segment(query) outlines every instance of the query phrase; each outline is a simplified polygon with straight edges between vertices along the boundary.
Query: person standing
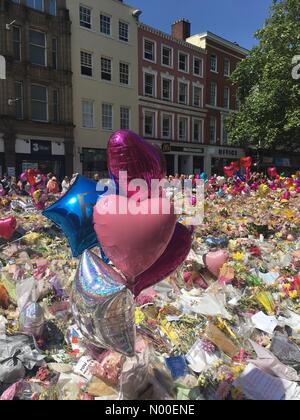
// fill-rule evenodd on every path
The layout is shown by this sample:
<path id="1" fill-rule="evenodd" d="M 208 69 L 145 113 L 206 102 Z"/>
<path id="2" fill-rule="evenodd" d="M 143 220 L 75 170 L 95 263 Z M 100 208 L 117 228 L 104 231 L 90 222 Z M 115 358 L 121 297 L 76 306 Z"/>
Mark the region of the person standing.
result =
<path id="1" fill-rule="evenodd" d="M 48 193 L 53 194 L 58 194 L 59 192 L 59 188 L 58 184 L 57 179 L 56 177 L 52 177 L 48 183 L 47 185 L 47 189 Z"/>
<path id="2" fill-rule="evenodd" d="M 65 195 L 69 189 L 70 187 L 70 181 L 69 177 L 66 176 L 62 182 L 61 187 L 62 185 L 62 195 Z"/>

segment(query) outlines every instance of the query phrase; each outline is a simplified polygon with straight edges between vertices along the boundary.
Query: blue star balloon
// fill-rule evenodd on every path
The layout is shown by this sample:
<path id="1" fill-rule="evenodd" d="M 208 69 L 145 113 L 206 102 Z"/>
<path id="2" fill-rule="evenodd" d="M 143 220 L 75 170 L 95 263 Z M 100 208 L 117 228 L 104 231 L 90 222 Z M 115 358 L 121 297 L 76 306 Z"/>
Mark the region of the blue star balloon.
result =
<path id="1" fill-rule="evenodd" d="M 86 250 L 99 245 L 94 229 L 93 220 L 93 209 L 96 204 L 98 199 L 106 193 L 107 189 L 103 191 L 97 191 L 97 183 L 94 181 L 79 175 L 66 194 L 55 203 L 43 211 L 43 215 L 56 224 L 64 233 L 67 238 L 74 257 L 81 255 Z"/>

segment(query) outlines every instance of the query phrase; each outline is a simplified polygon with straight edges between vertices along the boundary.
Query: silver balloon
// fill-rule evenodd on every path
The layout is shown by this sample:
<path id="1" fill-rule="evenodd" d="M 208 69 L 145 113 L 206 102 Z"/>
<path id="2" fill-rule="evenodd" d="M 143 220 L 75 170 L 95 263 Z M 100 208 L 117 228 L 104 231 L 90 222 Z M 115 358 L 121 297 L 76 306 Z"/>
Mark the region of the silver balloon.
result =
<path id="1" fill-rule="evenodd" d="M 96 255 L 90 251 L 85 251 L 81 258 L 80 264 L 76 273 L 71 301 L 72 301 L 72 312 L 78 326 L 84 337 L 92 344 L 97 347 L 107 349 L 112 349 L 120 353 L 130 357 L 135 354 L 135 344 L 136 330 L 134 318 L 135 307 L 134 302 L 134 298 L 132 294 L 123 283 L 124 279 L 114 270 Z"/>
<path id="2" fill-rule="evenodd" d="M 27 203 L 21 200 L 13 200 L 11 203 L 11 209 L 14 210 L 19 210 L 17 209 L 24 210 L 29 210 L 34 209 L 34 206 L 29 202 L 27 202 Z"/>

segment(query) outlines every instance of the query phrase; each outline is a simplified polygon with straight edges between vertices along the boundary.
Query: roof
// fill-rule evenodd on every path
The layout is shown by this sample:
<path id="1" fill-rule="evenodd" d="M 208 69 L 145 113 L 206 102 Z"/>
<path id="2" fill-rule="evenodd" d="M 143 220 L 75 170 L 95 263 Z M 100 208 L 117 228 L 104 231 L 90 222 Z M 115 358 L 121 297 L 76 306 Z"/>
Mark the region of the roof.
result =
<path id="1" fill-rule="evenodd" d="M 191 38 L 196 37 L 203 38 L 207 38 L 211 40 L 215 41 L 239 53 L 244 55 L 248 55 L 250 51 L 249 50 L 242 47 L 238 44 L 234 42 L 225 39 L 209 31 L 201 33 L 191 36 Z"/>

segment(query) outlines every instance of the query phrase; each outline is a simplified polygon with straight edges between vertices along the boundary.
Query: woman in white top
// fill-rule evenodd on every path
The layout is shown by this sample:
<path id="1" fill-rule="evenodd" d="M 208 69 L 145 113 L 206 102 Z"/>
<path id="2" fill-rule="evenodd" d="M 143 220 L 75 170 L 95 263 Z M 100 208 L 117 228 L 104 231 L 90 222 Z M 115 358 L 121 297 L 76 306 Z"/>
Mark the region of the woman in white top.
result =
<path id="1" fill-rule="evenodd" d="M 62 182 L 62 195 L 66 194 L 70 187 L 70 182 L 69 177 L 66 176 Z"/>

